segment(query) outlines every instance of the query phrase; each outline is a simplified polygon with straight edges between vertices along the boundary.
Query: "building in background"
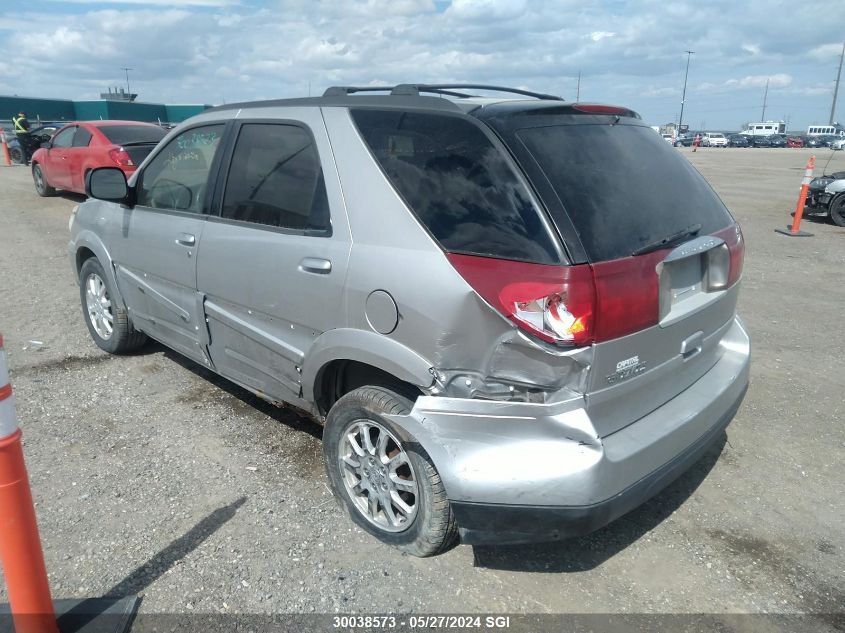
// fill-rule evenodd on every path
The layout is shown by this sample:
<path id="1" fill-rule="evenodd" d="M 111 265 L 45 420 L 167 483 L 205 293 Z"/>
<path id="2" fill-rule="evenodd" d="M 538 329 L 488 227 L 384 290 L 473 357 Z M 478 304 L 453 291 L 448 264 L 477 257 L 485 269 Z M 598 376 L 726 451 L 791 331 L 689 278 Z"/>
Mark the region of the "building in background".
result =
<path id="1" fill-rule="evenodd" d="M 9 120 L 20 111 L 26 111 L 29 121 L 34 124 L 38 121 L 60 121 L 113 119 L 141 121 L 155 123 L 177 123 L 202 112 L 212 106 L 205 104 L 161 104 L 138 102 L 122 96 L 119 94 L 111 98 L 77 101 L 57 99 L 32 98 L 0 95 L 0 120 Z"/>

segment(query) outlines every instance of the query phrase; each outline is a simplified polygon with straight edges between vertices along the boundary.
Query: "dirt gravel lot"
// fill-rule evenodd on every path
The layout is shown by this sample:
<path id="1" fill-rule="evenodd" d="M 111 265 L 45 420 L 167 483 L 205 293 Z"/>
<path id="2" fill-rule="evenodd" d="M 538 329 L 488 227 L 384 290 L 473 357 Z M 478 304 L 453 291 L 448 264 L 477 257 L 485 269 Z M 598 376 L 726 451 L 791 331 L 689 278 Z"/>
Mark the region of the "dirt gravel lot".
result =
<path id="1" fill-rule="evenodd" d="M 440 557 L 422 560 L 404 556 L 368 537 L 343 516 L 328 491 L 321 458 L 321 426 L 291 410 L 277 409 L 156 344 L 128 357 L 108 357 L 93 344 L 84 325 L 66 251 L 68 214 L 81 197 L 38 198 L 26 167 L 0 168 L 0 330 L 4 333 L 50 578 L 55 598 L 142 594 L 142 613 L 410 612 L 611 613 L 814 613 L 809 630 L 834 630 L 845 622 L 845 459 L 845 345 L 841 321 L 845 308 L 845 230 L 826 223 L 804 222 L 813 239 L 786 238 L 772 230 L 789 222 L 810 150 L 686 149 L 680 150 L 711 182 L 744 228 L 747 252 L 740 308 L 753 336 L 752 382 L 744 403 L 721 444 L 668 489 L 642 507 L 589 537 L 548 545 L 493 548 L 458 546 Z M 827 170 L 845 169 L 845 152 L 838 152 Z"/>

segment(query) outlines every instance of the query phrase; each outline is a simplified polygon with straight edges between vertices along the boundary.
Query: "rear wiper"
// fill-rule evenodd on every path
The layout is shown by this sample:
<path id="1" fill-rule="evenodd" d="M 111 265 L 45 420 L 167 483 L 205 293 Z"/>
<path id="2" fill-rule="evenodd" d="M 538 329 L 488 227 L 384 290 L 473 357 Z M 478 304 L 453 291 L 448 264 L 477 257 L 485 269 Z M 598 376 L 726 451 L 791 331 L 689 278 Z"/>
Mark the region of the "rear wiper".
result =
<path id="1" fill-rule="evenodd" d="M 640 255 L 655 251 L 665 247 L 671 246 L 684 239 L 695 236 L 702 228 L 701 224 L 697 223 L 661 239 L 649 243 L 633 251 L 632 256 Z"/>

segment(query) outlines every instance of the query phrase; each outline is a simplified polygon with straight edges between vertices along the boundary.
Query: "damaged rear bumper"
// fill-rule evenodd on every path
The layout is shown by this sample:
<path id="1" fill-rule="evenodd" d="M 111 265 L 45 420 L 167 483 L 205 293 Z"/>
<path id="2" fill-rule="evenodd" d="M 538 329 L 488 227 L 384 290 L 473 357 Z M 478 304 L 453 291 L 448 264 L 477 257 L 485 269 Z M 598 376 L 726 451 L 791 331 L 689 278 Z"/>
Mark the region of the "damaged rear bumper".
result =
<path id="1" fill-rule="evenodd" d="M 419 398 L 409 416 L 389 416 L 427 451 L 438 469 L 454 510 L 462 539 L 466 543 L 513 543 L 559 539 L 585 534 L 602 527 L 652 497 L 697 461 L 722 433 L 738 409 L 748 385 L 750 341 L 738 317 L 720 342 L 722 354 L 713 367 L 690 387 L 633 424 L 600 438 L 592 425 L 583 397 L 551 404 L 517 403 L 430 397 Z"/>

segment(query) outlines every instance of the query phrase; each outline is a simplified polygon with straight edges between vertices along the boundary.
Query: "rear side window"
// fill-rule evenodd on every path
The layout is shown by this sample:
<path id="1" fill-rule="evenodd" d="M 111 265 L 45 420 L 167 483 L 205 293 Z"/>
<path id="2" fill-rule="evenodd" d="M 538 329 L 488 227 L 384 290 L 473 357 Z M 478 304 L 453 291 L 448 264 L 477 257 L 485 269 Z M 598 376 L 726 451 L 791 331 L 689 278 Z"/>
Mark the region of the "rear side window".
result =
<path id="1" fill-rule="evenodd" d="M 559 259 L 553 240 L 526 188 L 500 151 L 476 124 L 456 116 L 395 111 L 354 110 L 352 116 L 363 138 L 393 186 L 420 221 L 446 251 L 544 263 L 558 263 Z"/>
<path id="2" fill-rule="evenodd" d="M 233 155 L 226 185 L 221 216 L 230 219 L 295 230 L 328 230 L 330 226 L 328 203 L 320 161 L 311 135 L 305 129 L 292 125 L 270 124 L 244 124 L 240 130 Z"/>
<path id="3" fill-rule="evenodd" d="M 68 148 L 72 146 L 73 138 L 77 127 L 73 127 L 65 128 L 52 139 L 52 148 Z"/>
<path id="4" fill-rule="evenodd" d="M 84 147 L 88 146 L 91 139 L 92 135 L 89 131 L 82 127 L 77 127 L 73 139 L 72 147 Z"/>
<path id="5" fill-rule="evenodd" d="M 167 130 L 157 126 L 151 125 L 105 125 L 99 127 L 100 132 L 112 143 L 116 145 L 123 145 L 135 143 L 157 143 L 167 134 Z"/>
<path id="6" fill-rule="evenodd" d="M 648 127 L 638 125 L 570 124 L 521 129 L 516 134 L 534 157 L 550 181 L 577 231 L 590 260 L 595 262 L 627 257 L 639 248 L 696 224 L 702 225 L 698 235 L 705 235 L 726 227 L 733 221 L 725 206 L 700 174 L 682 157 Z"/>

